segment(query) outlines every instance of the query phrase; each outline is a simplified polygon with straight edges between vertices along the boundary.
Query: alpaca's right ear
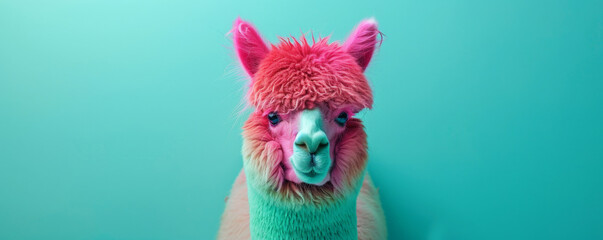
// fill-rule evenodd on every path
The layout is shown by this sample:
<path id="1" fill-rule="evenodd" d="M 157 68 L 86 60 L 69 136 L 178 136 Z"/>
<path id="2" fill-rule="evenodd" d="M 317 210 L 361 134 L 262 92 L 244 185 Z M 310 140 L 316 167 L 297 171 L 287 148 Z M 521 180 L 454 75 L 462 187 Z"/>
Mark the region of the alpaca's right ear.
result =
<path id="1" fill-rule="evenodd" d="M 269 51 L 268 46 L 264 42 L 258 32 L 253 25 L 248 22 L 244 21 L 239 18 L 237 18 L 234 23 L 233 30 L 232 28 L 234 43 L 234 47 L 238 58 L 241 64 L 251 78 L 258 70 L 261 60 L 266 56 Z"/>

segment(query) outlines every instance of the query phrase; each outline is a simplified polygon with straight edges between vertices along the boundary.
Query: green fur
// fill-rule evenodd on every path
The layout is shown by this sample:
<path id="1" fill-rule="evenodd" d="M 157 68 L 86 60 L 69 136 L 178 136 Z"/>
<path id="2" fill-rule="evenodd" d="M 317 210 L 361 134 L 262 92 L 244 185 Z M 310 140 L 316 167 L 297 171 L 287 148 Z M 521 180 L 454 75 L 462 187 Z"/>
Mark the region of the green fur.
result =
<path id="1" fill-rule="evenodd" d="M 252 239 L 357 239 L 356 195 L 345 199 L 339 200 L 327 205 L 316 205 L 312 203 L 286 203 L 278 202 L 269 195 L 260 193 L 251 187 L 249 187 L 248 191 L 250 211 L 250 228 Z"/>

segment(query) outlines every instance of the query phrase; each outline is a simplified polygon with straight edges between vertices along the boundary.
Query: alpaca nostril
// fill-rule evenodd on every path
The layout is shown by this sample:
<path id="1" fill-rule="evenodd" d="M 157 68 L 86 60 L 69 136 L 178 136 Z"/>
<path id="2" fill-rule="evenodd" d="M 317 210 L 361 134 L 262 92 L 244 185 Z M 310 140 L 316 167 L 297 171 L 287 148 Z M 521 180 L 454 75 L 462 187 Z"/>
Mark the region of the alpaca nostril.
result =
<path id="1" fill-rule="evenodd" d="M 327 143 L 323 143 L 319 144 L 319 145 L 315 152 L 317 152 L 327 147 L 328 147 L 329 143 L 328 145 L 328 141 Z"/>
<path id="2" fill-rule="evenodd" d="M 305 142 L 303 143 L 296 143 L 295 145 L 299 148 L 304 149 L 302 150 L 308 151 L 308 148 Z"/>

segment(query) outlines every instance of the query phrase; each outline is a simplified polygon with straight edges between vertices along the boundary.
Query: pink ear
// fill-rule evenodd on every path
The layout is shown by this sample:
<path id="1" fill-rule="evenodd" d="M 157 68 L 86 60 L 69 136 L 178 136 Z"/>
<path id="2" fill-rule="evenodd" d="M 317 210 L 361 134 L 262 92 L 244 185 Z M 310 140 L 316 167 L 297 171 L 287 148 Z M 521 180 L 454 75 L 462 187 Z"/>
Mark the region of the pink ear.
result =
<path id="1" fill-rule="evenodd" d="M 343 45 L 343 49 L 350 54 L 355 58 L 358 64 L 362 69 L 364 71 L 368 65 L 371 59 L 377 43 L 377 35 L 380 33 L 377 26 L 377 22 L 372 18 L 371 19 L 363 20 L 356 28 Z"/>
<path id="2" fill-rule="evenodd" d="M 265 57 L 269 50 L 256 29 L 250 23 L 237 18 L 234 23 L 233 30 L 232 29 L 235 50 L 240 61 L 246 72 L 252 77 L 258 70 L 261 60 Z"/>

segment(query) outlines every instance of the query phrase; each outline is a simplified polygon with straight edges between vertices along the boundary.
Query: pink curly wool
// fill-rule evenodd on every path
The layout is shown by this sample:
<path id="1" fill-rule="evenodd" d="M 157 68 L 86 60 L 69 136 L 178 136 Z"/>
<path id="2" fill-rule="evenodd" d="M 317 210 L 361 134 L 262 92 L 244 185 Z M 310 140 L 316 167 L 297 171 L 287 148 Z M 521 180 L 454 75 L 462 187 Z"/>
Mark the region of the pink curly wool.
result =
<path id="1" fill-rule="evenodd" d="M 310 46 L 304 36 L 299 40 L 281 39 L 280 45 L 274 46 L 263 61 L 254 77 L 252 86 L 249 92 L 249 102 L 259 109 L 287 113 L 293 110 L 300 109 L 312 108 L 318 103 L 327 103 L 330 109 L 334 109 L 345 104 L 350 104 L 354 106 L 356 111 L 365 108 L 371 108 L 373 100 L 371 90 L 366 79 L 363 74 L 363 69 L 350 54 L 346 53 L 343 48 L 336 43 L 328 43 L 328 39 L 322 39 Z"/>

